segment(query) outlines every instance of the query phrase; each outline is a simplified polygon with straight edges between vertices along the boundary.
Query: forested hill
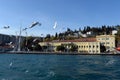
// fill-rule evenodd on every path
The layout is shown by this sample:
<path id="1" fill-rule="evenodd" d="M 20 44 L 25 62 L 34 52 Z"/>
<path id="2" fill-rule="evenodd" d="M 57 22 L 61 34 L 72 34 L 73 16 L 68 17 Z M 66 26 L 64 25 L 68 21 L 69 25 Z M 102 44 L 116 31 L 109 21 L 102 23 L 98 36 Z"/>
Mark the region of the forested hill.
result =
<path id="1" fill-rule="evenodd" d="M 92 37 L 95 37 L 97 35 L 102 35 L 107 34 L 108 35 L 112 34 L 113 29 L 114 30 L 117 30 L 119 34 L 120 32 L 120 25 L 112 26 L 108 26 L 104 25 L 100 27 L 94 26 L 96 27 L 88 26 L 84 27 L 82 31 L 81 28 L 73 30 L 72 30 L 69 28 L 67 28 L 67 30 L 61 33 L 57 33 L 53 36 L 54 35 L 47 34 L 44 40 L 47 41 L 56 40 L 60 39 L 59 40 L 63 39 L 65 40 L 69 39 L 68 40 L 70 39 L 74 39 L 82 37 L 87 34 L 90 33 L 91 33 Z M 87 37 L 91 37 L 89 36 L 84 36 Z"/>

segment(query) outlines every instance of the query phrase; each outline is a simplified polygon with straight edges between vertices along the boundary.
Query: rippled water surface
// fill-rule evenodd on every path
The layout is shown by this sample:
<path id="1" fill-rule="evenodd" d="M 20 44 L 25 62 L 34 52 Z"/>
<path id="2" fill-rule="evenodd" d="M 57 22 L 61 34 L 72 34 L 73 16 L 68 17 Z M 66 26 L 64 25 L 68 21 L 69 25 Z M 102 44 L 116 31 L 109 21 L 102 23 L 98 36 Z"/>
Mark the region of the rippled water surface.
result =
<path id="1" fill-rule="evenodd" d="M 25 54 L 0 54 L 0 80 L 120 80 L 120 56 L 113 56 L 91 55 L 43 55 Z"/>

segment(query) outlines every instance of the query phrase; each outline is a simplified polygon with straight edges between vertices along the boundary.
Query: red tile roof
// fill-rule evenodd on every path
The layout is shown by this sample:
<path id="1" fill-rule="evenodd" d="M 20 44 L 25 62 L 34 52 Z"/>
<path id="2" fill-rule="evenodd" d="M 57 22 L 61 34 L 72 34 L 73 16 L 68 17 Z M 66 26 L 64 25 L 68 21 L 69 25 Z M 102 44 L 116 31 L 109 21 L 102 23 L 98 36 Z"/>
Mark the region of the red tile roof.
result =
<path id="1" fill-rule="evenodd" d="M 54 42 L 96 42 L 97 41 L 96 38 L 79 38 L 81 39 L 69 40 L 65 40 L 53 41 Z"/>

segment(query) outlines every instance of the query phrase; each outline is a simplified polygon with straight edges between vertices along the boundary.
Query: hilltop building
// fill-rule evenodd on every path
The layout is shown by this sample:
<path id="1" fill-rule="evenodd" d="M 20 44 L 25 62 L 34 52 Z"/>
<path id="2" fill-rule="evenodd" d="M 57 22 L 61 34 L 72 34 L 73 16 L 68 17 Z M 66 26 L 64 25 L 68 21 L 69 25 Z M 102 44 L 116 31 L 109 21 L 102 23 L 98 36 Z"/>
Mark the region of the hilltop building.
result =
<path id="1" fill-rule="evenodd" d="M 117 30 L 113 30 L 112 33 L 112 35 L 114 35 L 118 33 L 118 31 Z"/>

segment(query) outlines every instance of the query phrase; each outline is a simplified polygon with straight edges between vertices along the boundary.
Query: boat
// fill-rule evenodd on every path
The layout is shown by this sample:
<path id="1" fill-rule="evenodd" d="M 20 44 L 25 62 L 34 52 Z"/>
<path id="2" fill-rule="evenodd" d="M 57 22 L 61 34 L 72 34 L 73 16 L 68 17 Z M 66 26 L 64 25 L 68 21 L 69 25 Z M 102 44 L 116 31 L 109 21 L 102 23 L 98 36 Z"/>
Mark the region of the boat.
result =
<path id="1" fill-rule="evenodd" d="M 120 47 L 117 47 L 116 50 L 119 51 L 120 51 Z"/>

